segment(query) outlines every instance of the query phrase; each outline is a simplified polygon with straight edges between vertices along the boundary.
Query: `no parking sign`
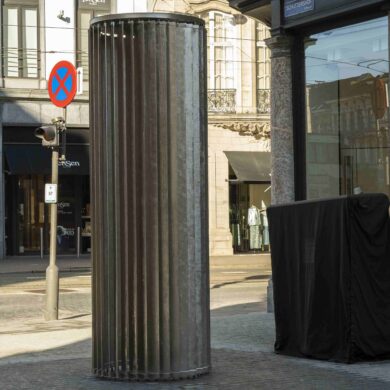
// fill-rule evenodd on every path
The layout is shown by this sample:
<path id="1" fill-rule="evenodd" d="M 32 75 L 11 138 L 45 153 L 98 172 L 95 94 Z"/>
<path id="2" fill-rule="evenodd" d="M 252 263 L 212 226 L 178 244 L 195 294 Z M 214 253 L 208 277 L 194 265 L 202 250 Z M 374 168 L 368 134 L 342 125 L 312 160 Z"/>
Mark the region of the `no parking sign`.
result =
<path id="1" fill-rule="evenodd" d="M 59 61 L 53 68 L 50 74 L 48 84 L 48 90 L 50 98 L 53 104 L 57 105 L 56 106 L 64 108 L 72 101 L 76 93 L 77 89 L 77 75 L 76 68 L 70 62 L 66 61 Z"/>

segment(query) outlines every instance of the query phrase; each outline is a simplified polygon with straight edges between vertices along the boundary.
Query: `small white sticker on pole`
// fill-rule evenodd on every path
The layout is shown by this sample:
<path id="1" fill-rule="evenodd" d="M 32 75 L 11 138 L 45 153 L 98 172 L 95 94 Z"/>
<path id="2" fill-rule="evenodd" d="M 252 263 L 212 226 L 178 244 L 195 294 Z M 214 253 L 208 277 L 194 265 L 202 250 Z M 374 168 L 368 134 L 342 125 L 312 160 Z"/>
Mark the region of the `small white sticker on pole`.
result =
<path id="1" fill-rule="evenodd" d="M 82 67 L 78 67 L 76 70 L 77 74 L 77 89 L 76 94 L 79 95 L 83 93 L 83 69 Z"/>
<path id="2" fill-rule="evenodd" d="M 45 203 L 51 204 L 53 203 L 57 203 L 57 184 L 45 184 Z"/>

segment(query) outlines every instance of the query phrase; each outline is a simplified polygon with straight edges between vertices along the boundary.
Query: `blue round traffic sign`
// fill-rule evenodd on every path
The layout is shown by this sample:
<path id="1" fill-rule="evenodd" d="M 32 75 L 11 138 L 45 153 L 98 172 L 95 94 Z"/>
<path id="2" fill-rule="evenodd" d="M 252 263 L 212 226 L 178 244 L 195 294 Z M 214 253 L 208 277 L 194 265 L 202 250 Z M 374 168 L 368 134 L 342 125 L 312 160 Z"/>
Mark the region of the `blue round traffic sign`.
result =
<path id="1" fill-rule="evenodd" d="M 74 65 L 67 61 L 59 61 L 53 68 L 50 74 L 48 84 L 48 90 L 50 98 L 53 104 L 59 107 L 66 107 L 73 99 L 76 93 L 77 87 L 77 74 L 76 69 Z"/>

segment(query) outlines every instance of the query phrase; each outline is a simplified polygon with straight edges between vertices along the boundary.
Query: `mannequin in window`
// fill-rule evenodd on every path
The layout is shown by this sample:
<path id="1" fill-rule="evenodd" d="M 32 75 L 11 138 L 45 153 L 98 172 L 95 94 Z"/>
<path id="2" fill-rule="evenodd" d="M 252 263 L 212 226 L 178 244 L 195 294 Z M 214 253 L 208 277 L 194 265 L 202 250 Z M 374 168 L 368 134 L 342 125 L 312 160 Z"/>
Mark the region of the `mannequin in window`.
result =
<path id="1" fill-rule="evenodd" d="M 261 222 L 260 211 L 256 206 L 252 204 L 250 208 L 248 210 L 248 220 L 247 220 L 249 228 L 249 241 L 250 239 L 249 245 L 251 250 L 259 250 L 261 247 L 261 243 L 260 230 Z"/>
<path id="2" fill-rule="evenodd" d="M 269 250 L 270 241 L 269 240 L 269 229 L 268 220 L 266 212 L 266 208 L 260 210 L 261 223 L 262 227 L 262 249 L 265 250 Z"/>

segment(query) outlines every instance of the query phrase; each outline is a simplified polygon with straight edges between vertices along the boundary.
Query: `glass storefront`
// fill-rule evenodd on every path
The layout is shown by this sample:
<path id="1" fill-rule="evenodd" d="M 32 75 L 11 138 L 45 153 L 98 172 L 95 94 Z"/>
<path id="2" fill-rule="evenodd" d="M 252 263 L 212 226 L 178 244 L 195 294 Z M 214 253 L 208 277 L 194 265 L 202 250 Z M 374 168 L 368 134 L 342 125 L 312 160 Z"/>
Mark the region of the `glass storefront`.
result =
<path id="1" fill-rule="evenodd" d="M 44 203 L 45 183 L 50 183 L 51 173 L 51 149 L 43 147 L 38 139 L 34 135 L 34 127 L 21 127 L 3 126 L 3 139 L 5 194 L 5 205 L 6 255 L 38 255 L 42 248 L 45 255 L 49 252 L 50 232 L 50 206 Z M 76 253 L 80 243 L 80 253 L 90 253 L 91 241 L 91 224 L 89 192 L 89 129 L 68 128 L 67 133 L 67 140 L 66 161 L 59 161 L 59 197 L 57 205 L 57 249 L 59 254 Z"/>
<path id="2" fill-rule="evenodd" d="M 45 184 L 43 175 L 37 175 L 33 176 L 29 175 L 24 175 L 19 177 L 18 183 L 18 199 L 17 204 L 18 226 L 18 245 L 19 253 L 30 252 L 36 252 L 40 250 L 41 240 L 41 228 L 43 230 L 45 226 L 45 214 L 44 191 Z"/>
<path id="3" fill-rule="evenodd" d="M 308 199 L 327 197 L 364 192 L 381 192 L 390 196 L 390 151 L 388 83 L 389 79 L 389 47 L 388 40 L 389 32 L 388 17 L 383 17 L 365 22 L 331 30 L 312 35 L 305 40 L 306 106 L 306 178 Z"/>
<path id="4" fill-rule="evenodd" d="M 6 233 L 7 255 L 39 254 L 43 245 L 44 254 L 49 252 L 50 226 L 50 206 L 44 202 L 44 184 L 50 182 L 49 176 L 41 175 L 12 175 L 7 177 L 6 184 L 6 200 L 7 206 Z M 91 233 L 90 229 L 89 198 L 89 176 L 61 176 L 59 186 L 59 201 L 57 205 L 58 212 L 57 237 L 57 250 L 59 254 L 75 253 L 77 249 L 77 242 L 78 226 L 80 229 L 80 252 L 90 252 L 90 241 Z"/>
<path id="5" fill-rule="evenodd" d="M 231 181 L 229 186 L 230 204 L 230 228 L 233 239 L 233 247 L 234 253 L 255 253 L 269 251 L 269 237 L 268 222 L 266 213 L 266 209 L 270 204 L 271 198 L 270 183 L 243 183 Z"/>

